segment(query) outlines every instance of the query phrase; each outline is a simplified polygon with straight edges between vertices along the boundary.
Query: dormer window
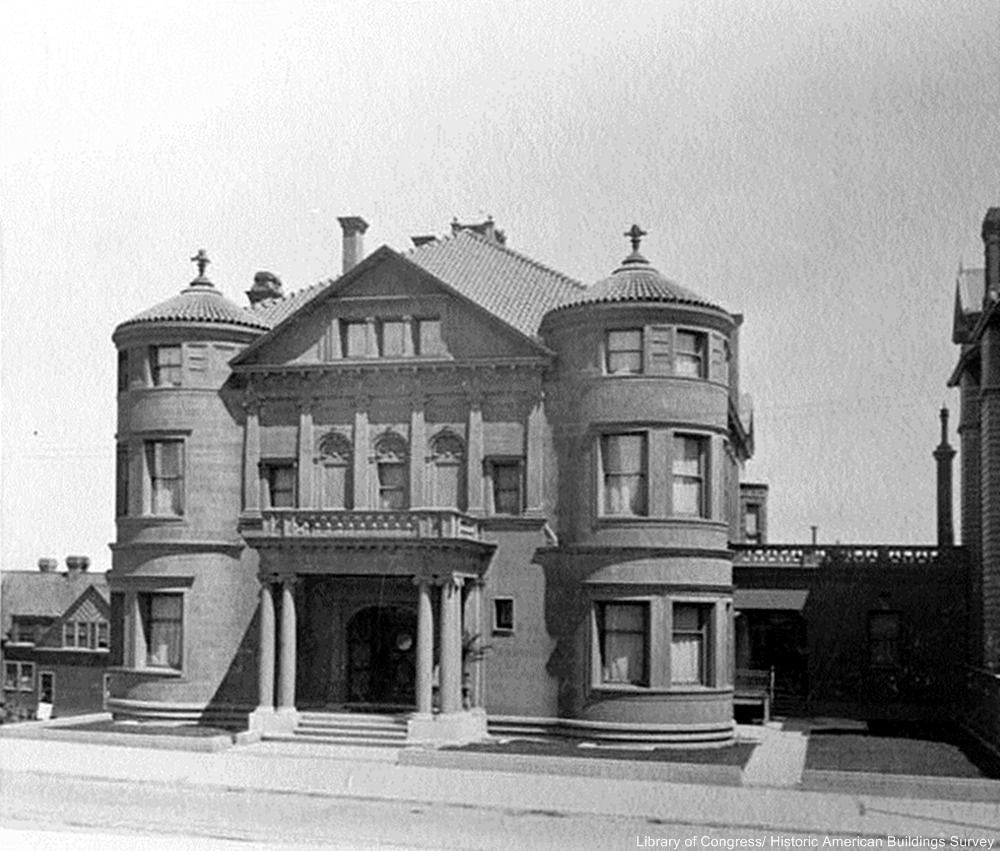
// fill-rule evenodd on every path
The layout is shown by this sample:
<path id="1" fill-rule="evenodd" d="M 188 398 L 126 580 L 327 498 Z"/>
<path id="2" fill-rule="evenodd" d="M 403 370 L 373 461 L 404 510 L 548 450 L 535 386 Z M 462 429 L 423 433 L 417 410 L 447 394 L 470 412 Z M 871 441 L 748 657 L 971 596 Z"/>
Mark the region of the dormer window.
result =
<path id="1" fill-rule="evenodd" d="M 409 355 L 406 337 L 408 330 L 408 324 L 402 320 L 383 320 L 380 324 L 380 356 L 387 358 L 401 358 Z"/>
<path id="2" fill-rule="evenodd" d="M 363 358 L 368 356 L 368 324 L 365 320 L 357 321 L 351 321 L 343 320 L 342 325 L 342 333 L 343 351 L 346 358 Z"/>
<path id="3" fill-rule="evenodd" d="M 706 367 L 707 363 L 706 352 L 706 337 L 704 333 L 682 330 L 678 330 L 676 336 L 675 364 L 674 369 L 676 375 L 688 377 L 701 378 L 706 377 Z"/>

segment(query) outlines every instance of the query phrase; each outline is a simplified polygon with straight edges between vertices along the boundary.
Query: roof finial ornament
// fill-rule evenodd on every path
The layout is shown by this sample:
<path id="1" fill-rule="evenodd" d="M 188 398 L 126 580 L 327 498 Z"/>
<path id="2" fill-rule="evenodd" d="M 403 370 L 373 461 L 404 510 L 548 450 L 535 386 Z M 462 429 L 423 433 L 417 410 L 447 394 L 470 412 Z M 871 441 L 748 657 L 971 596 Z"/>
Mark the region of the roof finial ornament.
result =
<path id="1" fill-rule="evenodd" d="M 206 251 L 203 249 L 199 249 L 198 253 L 190 259 L 198 265 L 199 273 L 198 280 L 205 280 L 205 270 L 207 265 L 211 262 L 207 255 Z"/>
<path id="2" fill-rule="evenodd" d="M 630 230 L 625 232 L 625 236 L 630 238 L 632 245 L 633 252 L 638 252 L 640 246 L 641 238 L 648 233 L 644 231 L 636 224 L 633 224 Z"/>

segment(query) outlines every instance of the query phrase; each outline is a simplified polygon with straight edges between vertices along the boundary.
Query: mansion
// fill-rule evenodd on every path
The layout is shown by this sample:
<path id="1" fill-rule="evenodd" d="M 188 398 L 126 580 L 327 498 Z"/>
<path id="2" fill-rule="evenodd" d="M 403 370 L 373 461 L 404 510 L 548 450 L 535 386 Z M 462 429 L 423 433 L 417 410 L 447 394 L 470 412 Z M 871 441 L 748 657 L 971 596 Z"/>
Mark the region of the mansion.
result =
<path id="1" fill-rule="evenodd" d="M 113 645 L 109 708 L 118 718 L 243 722 L 265 737 L 293 734 L 311 713 L 369 709 L 396 713 L 412 742 L 468 741 L 486 734 L 486 721 L 614 739 L 712 744 L 732 741 L 734 726 L 733 557 L 729 547 L 738 527 L 740 467 L 752 451 L 752 429 L 739 393 L 739 317 L 661 275 L 640 253 L 641 229 L 629 230 L 632 250 L 610 276 L 589 288 L 510 249 L 492 221 L 453 228 L 445 238 L 419 237 L 405 254 L 384 246 L 364 256 L 365 220 L 343 217 L 343 274 L 290 296 L 271 273 L 258 273 L 244 307 L 227 300 L 208 279 L 204 251 L 194 258 L 200 273 L 178 295 L 118 325 L 117 535 L 110 574 Z"/>

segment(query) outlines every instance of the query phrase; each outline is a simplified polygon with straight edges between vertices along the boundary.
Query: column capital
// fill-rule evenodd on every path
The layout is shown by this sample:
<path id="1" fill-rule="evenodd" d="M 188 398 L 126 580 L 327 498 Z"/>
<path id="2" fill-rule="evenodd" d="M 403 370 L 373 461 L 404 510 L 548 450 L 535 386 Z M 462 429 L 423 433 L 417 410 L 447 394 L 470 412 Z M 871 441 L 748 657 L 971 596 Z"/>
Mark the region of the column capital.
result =
<path id="1" fill-rule="evenodd" d="M 367 393 L 358 393 L 355 397 L 355 407 L 357 411 L 368 413 L 372 404 L 372 396 Z"/>
<path id="2" fill-rule="evenodd" d="M 318 397 L 311 395 L 300 397 L 296 400 L 296 406 L 300 414 L 312 414 L 319 403 Z"/>
<path id="3" fill-rule="evenodd" d="M 280 574 L 275 576 L 275 582 L 281 584 L 283 588 L 289 588 L 294 589 L 294 587 L 300 583 L 301 579 L 299 576 L 290 574 Z"/>
<path id="4" fill-rule="evenodd" d="M 258 574 L 257 579 L 261 589 L 268 588 L 272 588 L 279 580 L 278 574 L 267 573 L 269 574 Z"/>

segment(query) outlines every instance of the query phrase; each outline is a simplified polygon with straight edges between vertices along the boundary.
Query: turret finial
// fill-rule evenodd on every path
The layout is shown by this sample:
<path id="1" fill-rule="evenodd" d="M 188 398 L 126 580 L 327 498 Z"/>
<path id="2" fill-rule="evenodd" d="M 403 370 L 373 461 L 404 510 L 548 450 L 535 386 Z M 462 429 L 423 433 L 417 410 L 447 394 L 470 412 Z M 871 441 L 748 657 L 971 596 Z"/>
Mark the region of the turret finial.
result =
<path id="1" fill-rule="evenodd" d="M 205 277 L 205 270 L 207 265 L 211 262 L 207 255 L 205 249 L 199 249 L 198 253 L 190 259 L 198 265 L 199 273 L 199 280 L 203 280 Z"/>
<path id="2" fill-rule="evenodd" d="M 636 224 L 633 224 L 630 230 L 626 231 L 624 235 L 630 238 L 632 245 L 633 252 L 638 252 L 640 246 L 641 238 L 648 233 L 644 231 Z"/>

